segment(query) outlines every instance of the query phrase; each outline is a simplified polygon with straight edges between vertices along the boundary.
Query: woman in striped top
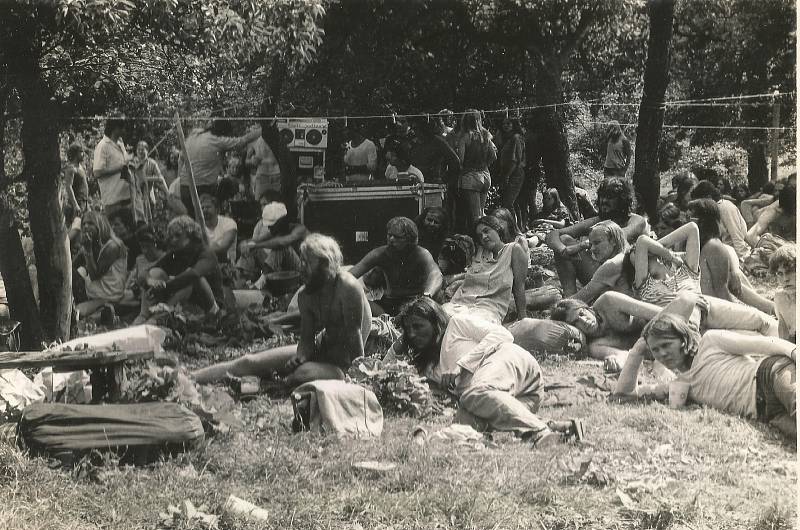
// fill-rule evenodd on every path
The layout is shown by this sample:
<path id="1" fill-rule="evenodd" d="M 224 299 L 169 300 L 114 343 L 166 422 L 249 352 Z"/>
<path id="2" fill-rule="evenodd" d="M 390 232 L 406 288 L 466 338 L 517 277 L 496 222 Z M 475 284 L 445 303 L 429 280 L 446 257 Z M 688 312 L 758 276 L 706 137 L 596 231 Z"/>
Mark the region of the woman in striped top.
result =
<path id="1" fill-rule="evenodd" d="M 636 297 L 642 301 L 663 307 L 676 298 L 678 292 L 689 291 L 701 294 L 699 261 L 700 249 L 698 226 L 691 222 L 682 226 L 659 240 L 655 240 L 646 235 L 639 236 L 635 244 L 627 254 L 623 262 L 623 272 L 632 283 Z M 674 250 L 684 246 L 685 252 L 679 253 Z"/>

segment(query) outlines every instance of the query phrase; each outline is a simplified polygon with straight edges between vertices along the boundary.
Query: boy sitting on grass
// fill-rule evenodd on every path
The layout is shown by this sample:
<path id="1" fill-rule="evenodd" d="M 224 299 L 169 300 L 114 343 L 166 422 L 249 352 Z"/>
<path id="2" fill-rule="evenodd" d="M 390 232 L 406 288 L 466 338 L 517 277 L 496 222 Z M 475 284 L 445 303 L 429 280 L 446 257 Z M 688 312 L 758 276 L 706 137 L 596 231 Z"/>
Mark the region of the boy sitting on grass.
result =
<path id="1" fill-rule="evenodd" d="M 774 296 L 774 312 L 779 321 L 778 332 L 780 338 L 796 343 L 796 251 L 795 244 L 791 243 L 780 247 L 770 258 L 769 263 L 770 273 L 775 275 L 781 288 Z"/>

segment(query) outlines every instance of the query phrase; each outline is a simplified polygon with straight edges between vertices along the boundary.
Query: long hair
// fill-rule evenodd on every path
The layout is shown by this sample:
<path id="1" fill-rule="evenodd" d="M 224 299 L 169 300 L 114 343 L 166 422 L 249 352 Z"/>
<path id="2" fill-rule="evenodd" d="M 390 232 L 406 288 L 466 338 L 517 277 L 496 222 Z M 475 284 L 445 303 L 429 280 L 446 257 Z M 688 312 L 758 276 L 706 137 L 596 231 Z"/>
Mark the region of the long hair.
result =
<path id="1" fill-rule="evenodd" d="M 447 271 L 443 270 L 442 274 L 455 274 L 464 272 L 467 266 L 471 263 L 475 253 L 476 247 L 474 241 L 471 237 L 461 234 L 456 234 L 445 239 L 440 250 L 440 257 L 449 261 L 452 265 L 452 269 Z"/>
<path id="2" fill-rule="evenodd" d="M 92 243 L 97 246 L 93 250 L 98 256 L 103 247 L 109 240 L 113 241 L 122 249 L 123 253 L 127 253 L 127 248 L 124 244 L 114 233 L 110 223 L 105 215 L 95 210 L 89 210 L 82 215 L 82 223 L 91 222 L 97 227 L 98 235 L 98 240 Z"/>
<path id="3" fill-rule="evenodd" d="M 629 244 L 623 230 L 615 221 L 605 220 L 597 223 L 592 227 L 591 231 L 597 230 L 603 233 L 607 239 L 613 243 L 614 249 L 614 255 L 627 251 L 629 247 Z"/>
<path id="4" fill-rule="evenodd" d="M 426 242 L 431 242 L 430 240 L 440 241 L 444 239 L 449 232 L 449 216 L 447 212 L 444 208 L 437 206 L 433 206 L 425 208 L 415 221 L 421 239 Z M 439 220 L 439 228 L 437 233 L 430 233 L 426 227 L 425 220 L 431 213 Z"/>
<path id="5" fill-rule="evenodd" d="M 688 204 L 689 210 L 697 219 L 697 223 L 699 230 L 700 238 L 703 243 L 715 238 L 720 238 L 720 211 L 718 205 L 713 198 L 701 198 L 692 200 Z"/>
<path id="6" fill-rule="evenodd" d="M 633 193 L 631 188 L 627 181 L 621 178 L 615 177 L 604 179 L 600 184 L 597 191 L 598 201 L 602 198 L 614 198 L 619 199 L 617 203 L 620 209 L 612 214 L 612 218 L 616 217 L 621 218 L 628 217 L 632 211 L 633 205 Z"/>
<path id="7" fill-rule="evenodd" d="M 550 318 L 551 320 L 565 322 L 569 324 L 573 324 L 567 321 L 567 315 L 570 310 L 577 310 L 582 308 L 594 311 L 587 303 L 581 300 L 573 298 L 564 298 L 555 305 L 551 313 Z"/>
<path id="8" fill-rule="evenodd" d="M 403 341 L 411 353 L 411 364 L 421 371 L 438 363 L 442 341 L 450 318 L 440 304 L 428 297 L 418 297 L 404 305 L 395 319 L 403 334 Z M 408 319 L 413 316 L 419 317 L 427 321 L 432 325 L 434 332 L 434 339 L 432 344 L 423 351 L 412 351 L 405 336 Z"/>
<path id="9" fill-rule="evenodd" d="M 542 192 L 543 198 L 543 207 L 541 215 L 546 216 L 558 211 L 562 204 L 558 191 L 554 188 L 549 188 Z M 549 198 L 552 202 L 552 206 L 548 207 L 545 203 L 545 198 Z"/>
<path id="10" fill-rule="evenodd" d="M 642 336 L 646 342 L 649 337 L 672 338 L 676 338 L 682 340 L 687 354 L 693 357 L 697 353 L 701 336 L 699 332 L 690 324 L 685 320 L 673 314 L 662 311 L 647 324 L 643 329 Z"/>
<path id="11" fill-rule="evenodd" d="M 611 120 L 606 129 L 606 142 L 617 138 L 621 136 L 624 137 L 624 135 L 620 123 L 616 120 Z"/>
<path id="12" fill-rule="evenodd" d="M 300 252 L 302 256 L 313 255 L 322 260 L 326 261 L 329 273 L 333 275 L 337 274 L 343 263 L 343 256 L 339 245 L 336 240 L 331 237 L 317 233 L 309 233 L 300 246 Z"/>
<path id="13" fill-rule="evenodd" d="M 491 211 L 490 215 L 504 222 L 506 227 L 507 227 L 506 234 L 500 233 L 501 238 L 504 243 L 514 242 L 515 238 L 522 234 L 518 227 L 515 216 L 511 211 L 503 207 L 498 207 Z"/>

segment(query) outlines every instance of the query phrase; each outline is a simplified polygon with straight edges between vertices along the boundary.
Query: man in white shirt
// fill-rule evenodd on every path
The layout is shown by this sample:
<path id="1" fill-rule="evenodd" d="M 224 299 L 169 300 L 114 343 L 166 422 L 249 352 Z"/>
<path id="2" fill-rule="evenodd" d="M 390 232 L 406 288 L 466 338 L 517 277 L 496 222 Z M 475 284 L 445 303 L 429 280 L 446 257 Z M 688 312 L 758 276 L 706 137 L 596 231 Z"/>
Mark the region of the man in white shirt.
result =
<path id="1" fill-rule="evenodd" d="M 124 119 L 113 118 L 106 121 L 103 137 L 95 147 L 93 163 L 93 175 L 98 181 L 102 203 L 107 216 L 122 208 L 130 208 L 131 203 L 130 178 L 133 178 L 128 169 L 128 164 L 131 160 L 131 156 L 127 153 L 121 137 L 125 126 Z M 143 215 L 143 208 L 137 200 L 136 210 Z M 123 178 L 123 171 L 127 176 Z"/>
<path id="2" fill-rule="evenodd" d="M 251 171 L 251 186 L 254 197 L 260 198 L 266 190 L 281 192 L 281 170 L 277 158 L 262 136 L 249 144 L 247 149 L 246 162 Z"/>
<path id="3" fill-rule="evenodd" d="M 410 148 L 407 144 L 403 143 L 397 145 L 387 152 L 388 164 L 385 173 L 385 179 L 395 181 L 399 179 L 414 179 L 421 183 L 425 182 L 421 171 L 410 163 Z"/>
<path id="4" fill-rule="evenodd" d="M 219 205 L 217 200 L 213 195 L 205 194 L 200 197 L 200 202 L 206 226 L 206 230 L 209 240 L 209 247 L 216 255 L 220 263 L 235 263 L 236 259 L 237 224 L 234 220 L 228 217 L 218 214 Z"/>
<path id="5" fill-rule="evenodd" d="M 348 132 L 350 140 L 348 148 L 344 155 L 345 173 L 348 182 L 360 182 L 372 180 L 373 174 L 377 168 L 377 149 L 374 143 L 363 135 L 363 131 L 365 127 L 363 125 L 356 128 L 350 128 Z"/>

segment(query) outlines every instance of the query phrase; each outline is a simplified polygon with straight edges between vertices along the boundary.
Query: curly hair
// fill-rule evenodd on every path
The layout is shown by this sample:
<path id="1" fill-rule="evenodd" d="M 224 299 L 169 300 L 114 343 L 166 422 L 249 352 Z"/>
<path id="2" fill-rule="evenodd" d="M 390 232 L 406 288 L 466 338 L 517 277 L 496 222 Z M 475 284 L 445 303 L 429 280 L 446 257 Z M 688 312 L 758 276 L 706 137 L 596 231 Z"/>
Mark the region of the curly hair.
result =
<path id="1" fill-rule="evenodd" d="M 496 231 L 503 242 L 514 241 L 506 227 L 498 218 L 493 215 L 485 215 L 474 222 L 473 233 L 477 236 L 477 229 L 479 225 L 484 225 Z"/>
<path id="2" fill-rule="evenodd" d="M 337 274 L 343 263 L 343 258 L 340 246 L 336 240 L 331 237 L 318 233 L 309 233 L 300 246 L 300 250 L 301 256 L 313 255 L 322 260 L 326 261 L 329 273 L 333 275 Z"/>
<path id="3" fill-rule="evenodd" d="M 680 339 L 684 343 L 685 353 L 693 357 L 697 352 L 701 337 L 700 333 L 688 322 L 676 315 L 662 311 L 648 323 L 645 326 L 642 332 L 642 337 L 647 341 L 649 337 L 672 338 Z"/>
<path id="4" fill-rule="evenodd" d="M 167 226 L 167 234 L 174 234 L 175 232 L 179 232 L 195 242 L 202 242 L 203 240 L 202 230 L 199 224 L 186 214 L 175 218 L 170 221 Z"/>
<path id="5" fill-rule="evenodd" d="M 432 325 L 434 332 L 434 339 L 432 344 L 424 350 L 411 352 L 411 364 L 421 371 L 438 363 L 442 341 L 448 325 L 450 318 L 440 304 L 428 297 L 424 296 L 415 299 L 403 305 L 395 319 L 396 324 L 403 332 L 402 338 L 405 345 L 411 350 L 405 338 L 408 319 L 413 316 L 421 318 L 427 321 Z"/>
<path id="6" fill-rule="evenodd" d="M 775 274 L 779 268 L 783 267 L 793 272 L 796 268 L 796 245 L 793 243 L 789 243 L 778 248 L 772 255 L 769 260 L 769 269 L 770 273 Z"/>
<path id="7" fill-rule="evenodd" d="M 707 241 L 714 238 L 720 238 L 720 210 L 718 205 L 713 198 L 700 198 L 690 201 L 688 204 L 690 212 L 697 218 L 697 223 L 702 241 Z"/>
<path id="8" fill-rule="evenodd" d="M 718 202 L 722 196 L 718 187 L 708 180 L 700 180 L 697 184 L 691 191 L 692 198 L 699 199 L 707 198 Z"/>
<path id="9" fill-rule="evenodd" d="M 419 238 L 419 234 L 417 226 L 414 221 L 406 217 L 400 216 L 389 219 L 386 226 L 387 235 L 390 230 L 396 229 L 403 238 L 412 245 L 418 245 Z"/>
<path id="10" fill-rule="evenodd" d="M 598 203 L 601 198 L 606 199 L 616 198 L 619 210 L 613 213 L 612 218 L 617 217 L 625 217 L 629 216 L 633 208 L 633 192 L 628 182 L 624 179 L 616 177 L 611 177 L 602 181 L 597 190 Z"/>

